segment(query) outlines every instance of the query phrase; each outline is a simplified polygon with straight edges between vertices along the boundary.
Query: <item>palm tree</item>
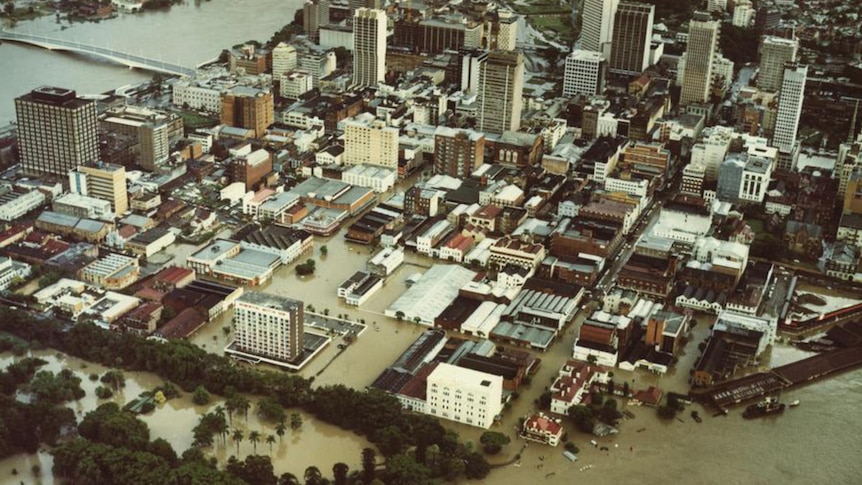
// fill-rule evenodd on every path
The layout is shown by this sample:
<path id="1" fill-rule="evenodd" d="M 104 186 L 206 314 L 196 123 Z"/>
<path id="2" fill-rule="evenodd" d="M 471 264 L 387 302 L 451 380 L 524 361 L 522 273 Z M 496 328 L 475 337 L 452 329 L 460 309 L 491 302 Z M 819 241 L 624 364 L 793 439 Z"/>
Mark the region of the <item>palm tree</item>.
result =
<path id="1" fill-rule="evenodd" d="M 248 439 L 253 445 L 254 454 L 256 455 L 256 446 L 258 442 L 260 442 L 261 437 L 261 433 L 258 431 L 251 431 L 249 434 Z"/>
<path id="2" fill-rule="evenodd" d="M 221 405 L 219 405 L 215 407 L 214 411 L 216 414 L 221 416 L 224 417 L 226 412 L 225 406 Z"/>
<path id="3" fill-rule="evenodd" d="M 286 432 L 287 426 L 283 418 L 275 427 L 275 431 L 279 438 L 280 443 L 282 439 Z"/>
<path id="4" fill-rule="evenodd" d="M 269 445 L 270 451 L 270 455 L 272 455 L 272 447 L 276 440 L 275 436 L 270 434 L 269 436 L 268 434 L 265 440 L 268 445 Z"/>
<path id="5" fill-rule="evenodd" d="M 294 475 L 288 472 L 286 472 L 280 476 L 278 481 L 278 485 L 301 485 L 299 479 Z"/>
<path id="6" fill-rule="evenodd" d="M 333 473 L 334 477 L 335 485 L 346 485 L 348 480 L 348 476 L 349 468 L 345 463 L 340 462 L 333 465 Z"/>
<path id="7" fill-rule="evenodd" d="M 237 450 L 237 455 L 239 455 L 239 450 L 240 444 L 244 437 L 242 430 L 236 429 L 235 428 L 232 435 L 232 439 L 236 442 Z"/>
<path id="8" fill-rule="evenodd" d="M 221 436 L 223 440 L 223 444 L 226 444 L 226 440 L 229 433 L 230 433 L 230 429 L 223 416 L 221 420 L 218 424 L 216 429 L 217 433 Z"/>
<path id="9" fill-rule="evenodd" d="M 251 404 L 249 400 L 243 396 L 236 396 L 236 405 L 237 411 L 243 414 L 247 423 L 248 417 L 248 412 L 251 406 Z"/>
<path id="10" fill-rule="evenodd" d="M 232 416 L 233 412 L 237 409 L 235 400 L 233 397 L 229 398 L 225 401 L 225 406 L 230 424 L 232 425 Z"/>

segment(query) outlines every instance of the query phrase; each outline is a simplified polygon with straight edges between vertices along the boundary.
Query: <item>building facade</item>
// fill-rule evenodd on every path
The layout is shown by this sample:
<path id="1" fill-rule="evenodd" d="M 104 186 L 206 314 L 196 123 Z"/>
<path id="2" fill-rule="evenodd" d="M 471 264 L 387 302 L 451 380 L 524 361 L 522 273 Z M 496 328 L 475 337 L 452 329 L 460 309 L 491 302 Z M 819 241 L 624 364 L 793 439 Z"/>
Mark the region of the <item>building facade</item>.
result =
<path id="1" fill-rule="evenodd" d="M 774 36 L 764 36 L 761 41 L 759 52 L 760 57 L 759 70 L 757 75 L 756 84 L 759 89 L 766 91 L 774 92 L 781 89 L 784 73 L 785 65 L 789 62 L 795 62 L 799 45 L 798 39 L 790 39 Z"/>
<path id="2" fill-rule="evenodd" d="M 650 46 L 653 26 L 655 5 L 627 2 L 620 2 L 614 17 L 610 63 L 610 72 L 625 75 L 638 75 L 650 65 Z"/>
<path id="3" fill-rule="evenodd" d="M 783 77 L 779 98 L 773 143 L 781 152 L 788 153 L 792 152 L 797 140 L 796 138 L 804 99 L 804 93 L 808 70 L 807 66 L 794 63 L 790 63 L 784 66 Z"/>
<path id="4" fill-rule="evenodd" d="M 580 95 L 588 95 L 601 94 L 604 89 L 604 82 L 606 67 L 606 61 L 603 55 L 599 52 L 576 49 L 566 58 L 563 87 L 563 95 L 569 97 Z"/>
<path id="5" fill-rule="evenodd" d="M 506 131 L 519 131 L 521 120 L 524 67 L 523 54 L 519 52 L 498 50 L 490 53 L 485 62 L 480 65 L 478 92 L 478 127 L 480 131 L 497 134 L 501 134 Z"/>
<path id="6" fill-rule="evenodd" d="M 96 161 L 83 164 L 68 173 L 71 192 L 109 201 L 114 214 L 118 216 L 128 211 L 128 194 L 126 184 L 127 177 L 125 167 Z"/>
<path id="7" fill-rule="evenodd" d="M 708 13 L 705 17 L 696 13 L 690 23 L 688 41 L 685 57 L 685 67 L 682 82 L 680 98 L 680 105 L 686 105 L 694 103 L 703 103 L 709 101 L 711 89 L 715 56 L 718 46 L 720 25 L 719 21 L 709 20 Z"/>
<path id="8" fill-rule="evenodd" d="M 374 165 L 397 169 L 398 165 L 398 130 L 394 128 L 385 126 L 384 122 L 370 116 L 361 116 L 344 124 L 345 141 L 343 160 L 346 165 Z"/>
<path id="9" fill-rule="evenodd" d="M 443 174 L 462 179 L 466 179 L 483 163 L 485 151 L 485 137 L 481 133 L 463 130 L 458 130 L 446 127 L 438 127 L 435 133 L 434 167 L 435 173 Z"/>
<path id="10" fill-rule="evenodd" d="M 304 305 L 298 300 L 252 291 L 247 291 L 235 301 L 235 333 L 234 348 L 239 351 L 278 362 L 291 363 L 303 354 L 303 343 Z"/>
<path id="11" fill-rule="evenodd" d="M 23 168 L 26 174 L 41 175 L 46 174 L 63 176 L 79 165 L 99 159 L 98 131 L 96 105 L 95 101 L 82 99 L 77 96 L 75 91 L 63 88 L 43 86 L 15 99 L 20 157 Z"/>
<path id="12" fill-rule="evenodd" d="M 604 48 L 611 42 L 614 23 L 614 16 L 620 0 L 584 0 L 582 4 L 582 19 L 581 32 L 579 41 L 581 49 L 600 52 L 604 52 Z"/>
<path id="13" fill-rule="evenodd" d="M 387 17 L 383 10 L 360 8 L 355 11 L 354 19 L 353 82 L 355 86 L 362 87 L 376 86 L 384 81 L 385 73 L 386 41 Z"/>
<path id="14" fill-rule="evenodd" d="M 272 93 L 253 88 L 239 86 L 230 90 L 223 98 L 221 114 L 221 122 L 230 126 L 252 130 L 257 138 L 261 137 L 266 133 L 266 129 L 274 123 L 274 102 Z"/>
<path id="15" fill-rule="evenodd" d="M 486 429 L 492 425 L 495 418 L 502 410 L 502 400 L 503 380 L 501 376 L 459 367 L 441 362 L 428 376 L 426 393 L 427 397 L 426 412 L 430 415 Z"/>

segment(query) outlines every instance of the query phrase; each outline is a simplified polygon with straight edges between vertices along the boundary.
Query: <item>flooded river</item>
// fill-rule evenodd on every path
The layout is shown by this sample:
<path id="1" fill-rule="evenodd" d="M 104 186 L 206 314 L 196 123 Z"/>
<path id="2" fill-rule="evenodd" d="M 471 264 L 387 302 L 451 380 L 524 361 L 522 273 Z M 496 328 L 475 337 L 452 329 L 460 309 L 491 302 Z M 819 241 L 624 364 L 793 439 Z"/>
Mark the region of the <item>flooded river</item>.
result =
<path id="1" fill-rule="evenodd" d="M 315 465 L 326 475 L 331 473 L 332 465 L 342 461 L 354 469 L 361 467 L 361 450 L 370 444 L 362 438 L 331 425 L 314 420 L 310 415 L 300 413 L 304 419 L 302 428 L 295 431 L 288 430 L 287 434 L 273 445 L 271 454 L 276 475 L 289 472 L 301 477 L 307 466 Z M 106 402 L 113 401 L 123 405 L 140 393 L 162 384 L 162 380 L 153 374 L 138 372 L 126 372 L 126 387 L 109 400 L 96 399 L 95 389 L 100 383 L 89 379 L 90 373 L 103 374 L 107 368 L 47 350 L 30 353 L 49 362 L 42 370 L 57 372 L 65 368 L 72 369 L 81 380 L 87 396 L 67 405 L 76 411 L 79 422 L 86 413 Z M 139 416 L 150 427 L 151 439 L 162 438 L 168 441 L 179 455 L 189 448 L 193 440 L 192 429 L 197 423 L 200 415 L 224 404 L 222 400 L 214 399 L 208 405 L 200 406 L 192 404 L 190 392 L 169 401 L 150 414 Z M 49 472 L 52 466 L 52 457 L 46 450 L 33 455 L 17 455 L 0 461 L 0 484 L 24 482 L 35 483 L 30 470 L 37 463 L 44 472 L 39 482 L 47 485 L 58 483 Z M 257 446 L 257 454 L 270 455 L 269 447 L 264 440 L 267 435 L 276 435 L 274 424 L 260 420 L 256 415 L 256 400 L 254 399 L 247 419 L 234 415 L 231 428 L 242 429 L 246 438 L 251 430 L 259 431 L 263 438 Z M 236 454 L 236 443 L 229 439 L 225 445 L 217 438 L 215 444 L 204 452 L 216 457 L 223 466 L 229 457 Z M 246 439 L 240 443 L 240 458 L 253 453 L 253 445 Z M 0 365 L 5 366 L 17 359 L 7 352 L 0 355 Z M 12 475 L 13 468 L 19 472 L 17 476 Z M 299 411 L 288 409 L 288 414 Z"/>

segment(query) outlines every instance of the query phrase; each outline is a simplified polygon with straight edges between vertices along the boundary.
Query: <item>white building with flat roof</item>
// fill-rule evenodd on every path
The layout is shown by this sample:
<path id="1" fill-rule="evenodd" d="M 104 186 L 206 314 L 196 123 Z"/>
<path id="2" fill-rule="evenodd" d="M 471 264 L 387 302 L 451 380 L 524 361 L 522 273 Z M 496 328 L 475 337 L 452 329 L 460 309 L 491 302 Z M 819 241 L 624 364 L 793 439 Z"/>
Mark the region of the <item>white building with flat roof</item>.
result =
<path id="1" fill-rule="evenodd" d="M 426 392 L 427 397 L 426 414 L 482 428 L 488 429 L 494 422 L 495 418 L 502 410 L 503 377 L 460 367 L 441 362 L 428 377 Z"/>
<path id="2" fill-rule="evenodd" d="M 344 134 L 345 142 L 343 158 L 344 163 L 348 165 L 372 165 L 398 169 L 398 159 L 399 133 L 397 129 L 386 126 L 385 122 L 377 119 L 369 113 L 364 113 L 344 122 Z"/>
<path id="3" fill-rule="evenodd" d="M 370 188 L 377 193 L 382 193 L 391 189 L 397 181 L 397 170 L 390 168 L 365 165 L 357 165 L 348 169 L 342 173 L 342 181 L 349 184 L 357 186 Z"/>
<path id="4" fill-rule="evenodd" d="M 604 89 L 604 80 L 606 65 L 605 57 L 599 52 L 576 49 L 566 58 L 565 65 L 563 88 L 563 96 L 572 97 L 576 95 L 589 95 L 601 94 Z"/>
<path id="5" fill-rule="evenodd" d="M 226 350 L 238 355 L 249 355 L 276 365 L 281 365 L 295 361 L 303 353 L 303 338 L 304 306 L 301 301 L 255 291 L 248 291 L 236 300 L 234 317 L 235 327 L 235 339 Z"/>

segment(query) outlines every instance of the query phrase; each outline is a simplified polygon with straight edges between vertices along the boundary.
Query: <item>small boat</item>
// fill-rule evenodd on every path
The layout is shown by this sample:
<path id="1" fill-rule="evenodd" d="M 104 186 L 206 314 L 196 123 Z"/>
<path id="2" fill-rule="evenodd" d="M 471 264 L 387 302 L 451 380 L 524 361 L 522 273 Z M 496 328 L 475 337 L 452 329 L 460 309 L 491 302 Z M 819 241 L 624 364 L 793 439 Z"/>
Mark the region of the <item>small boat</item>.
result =
<path id="1" fill-rule="evenodd" d="M 691 414 L 692 419 L 697 423 L 701 423 L 702 422 L 702 418 L 699 415 L 697 411 L 692 411 Z"/>
<path id="2" fill-rule="evenodd" d="M 771 415 L 780 414 L 784 412 L 786 405 L 778 402 L 778 397 L 767 397 L 755 404 L 753 404 L 747 407 L 743 414 L 743 419 L 751 419 L 763 417 Z"/>
<path id="3" fill-rule="evenodd" d="M 787 406 L 791 407 L 795 407 L 799 405 L 800 403 L 800 399 L 799 401 L 798 399 L 793 401 Z"/>

